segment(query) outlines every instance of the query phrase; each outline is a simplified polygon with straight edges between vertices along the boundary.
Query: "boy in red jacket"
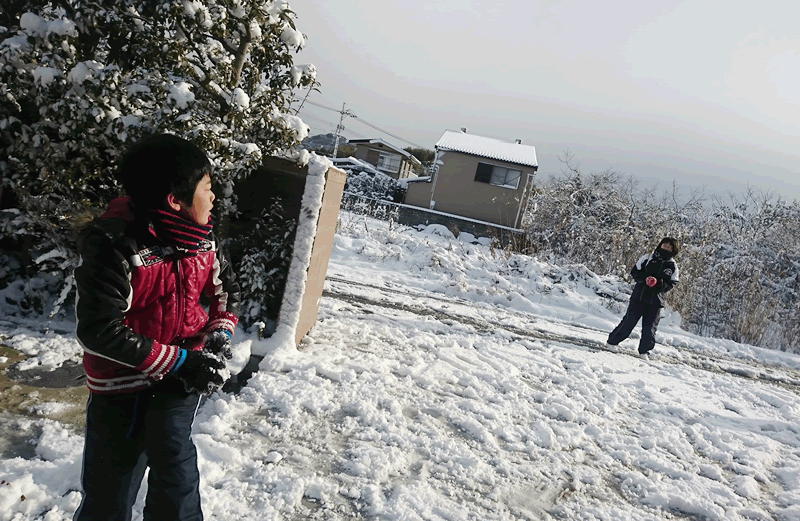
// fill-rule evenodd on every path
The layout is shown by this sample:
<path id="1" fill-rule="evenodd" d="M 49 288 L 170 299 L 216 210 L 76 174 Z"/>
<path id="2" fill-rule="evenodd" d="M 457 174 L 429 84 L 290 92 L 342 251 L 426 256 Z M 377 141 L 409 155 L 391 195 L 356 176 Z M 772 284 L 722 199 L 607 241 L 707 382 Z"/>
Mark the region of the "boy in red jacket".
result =
<path id="1" fill-rule="evenodd" d="M 133 506 L 145 472 L 149 468 L 148 489 L 143 518 L 202 521 L 196 449 L 191 439 L 191 428 L 201 395 L 212 393 L 224 383 L 221 373 L 231 356 L 230 341 L 238 319 L 239 291 L 232 269 L 213 235 L 210 214 L 215 196 L 211 189 L 212 164 L 200 148 L 177 136 L 162 134 L 147 138 L 134 145 L 122 159 L 118 171 L 128 197 L 111 201 L 106 212 L 83 231 L 79 241 L 81 261 L 75 272 L 77 287 L 77 336 L 85 351 L 84 363 L 90 395 L 87 407 L 87 423 L 82 477 L 83 499 L 74 520 L 131 520 Z M 210 300 L 208 312 L 200 303 L 201 294 Z"/>

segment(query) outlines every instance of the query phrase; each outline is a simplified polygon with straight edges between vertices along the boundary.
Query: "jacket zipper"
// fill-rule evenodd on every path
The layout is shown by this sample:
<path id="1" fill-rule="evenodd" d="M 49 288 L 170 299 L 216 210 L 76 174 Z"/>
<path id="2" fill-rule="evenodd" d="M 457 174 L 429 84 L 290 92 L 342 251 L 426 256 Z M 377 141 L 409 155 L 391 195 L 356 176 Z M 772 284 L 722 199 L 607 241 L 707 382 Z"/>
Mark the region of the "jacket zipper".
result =
<path id="1" fill-rule="evenodd" d="M 176 328 L 171 343 L 174 343 L 178 336 L 180 332 L 181 327 L 183 320 L 183 300 L 181 292 L 181 278 L 180 257 L 178 257 L 176 261 L 177 270 L 176 293 L 178 301 L 177 304 L 177 313 Z"/>

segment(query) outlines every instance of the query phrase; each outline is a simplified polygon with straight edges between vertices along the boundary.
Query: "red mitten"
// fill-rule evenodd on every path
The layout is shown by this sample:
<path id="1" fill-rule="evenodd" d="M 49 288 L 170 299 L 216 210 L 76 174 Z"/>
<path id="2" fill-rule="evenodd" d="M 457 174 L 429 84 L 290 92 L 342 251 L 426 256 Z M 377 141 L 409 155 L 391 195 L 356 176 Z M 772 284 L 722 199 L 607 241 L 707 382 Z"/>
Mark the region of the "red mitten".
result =
<path id="1" fill-rule="evenodd" d="M 645 282 L 648 286 L 652 288 L 653 287 L 657 284 L 658 280 L 654 277 L 653 276 L 649 276 L 645 281 Z"/>

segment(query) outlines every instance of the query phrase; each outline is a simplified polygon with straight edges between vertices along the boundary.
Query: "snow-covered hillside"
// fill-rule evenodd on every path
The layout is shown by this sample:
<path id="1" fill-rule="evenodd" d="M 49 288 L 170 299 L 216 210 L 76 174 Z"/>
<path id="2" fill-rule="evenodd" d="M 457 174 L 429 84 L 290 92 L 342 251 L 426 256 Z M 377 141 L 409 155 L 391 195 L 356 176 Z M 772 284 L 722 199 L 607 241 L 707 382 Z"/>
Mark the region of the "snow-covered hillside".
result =
<path id="1" fill-rule="evenodd" d="M 800 357 L 721 340 L 701 338 L 680 329 L 678 316 L 669 313 L 662 321 L 655 360 L 644 361 L 634 356 L 636 339 L 627 340 L 618 354 L 604 350 L 605 335 L 619 320 L 627 299 L 625 283 L 593 274 L 581 266 L 557 267 L 496 250 L 463 234 L 458 240 L 440 226 L 417 231 L 344 213 L 336 241 L 318 322 L 299 349 L 272 349 L 240 395 L 216 394 L 200 408 L 194 434 L 201 456 L 202 490 L 206 520 L 296 519 L 394 519 L 398 520 L 577 519 L 620 520 L 693 519 L 800 519 Z M 34 451 L 6 445 L 0 465 L 0 520 L 68 520 L 77 506 L 82 438 L 72 427 L 47 418 L 48 411 L 69 405 L 40 406 L 30 417 L 0 416 L 4 428 L 28 434 Z M 28 363 L 57 364 L 79 352 L 71 335 L 0 323 L 4 343 L 34 357 Z M 234 363 L 242 368 L 251 351 L 269 351 L 270 343 L 238 330 Z M 141 496 L 134 518 L 141 519 Z"/>

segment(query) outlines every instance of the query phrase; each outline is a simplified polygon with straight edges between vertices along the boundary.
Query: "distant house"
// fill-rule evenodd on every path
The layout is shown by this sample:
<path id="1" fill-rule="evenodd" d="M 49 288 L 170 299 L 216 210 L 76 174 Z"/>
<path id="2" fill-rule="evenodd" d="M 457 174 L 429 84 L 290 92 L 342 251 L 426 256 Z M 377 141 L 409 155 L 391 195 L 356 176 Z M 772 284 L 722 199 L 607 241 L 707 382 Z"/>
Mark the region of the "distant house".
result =
<path id="1" fill-rule="evenodd" d="M 374 166 L 366 162 L 353 157 L 348 157 L 344 158 L 330 158 L 330 160 L 334 166 L 346 172 L 351 171 L 356 171 L 360 172 L 362 171 L 374 174 L 380 173 Z"/>
<path id="2" fill-rule="evenodd" d="M 348 144 L 356 147 L 354 157 L 373 165 L 380 171 L 396 179 L 400 179 L 415 176 L 413 170 L 415 166 L 421 166 L 421 162 L 415 157 L 408 152 L 392 145 L 379 138 L 372 139 L 361 139 L 349 140 Z"/>
<path id="3" fill-rule="evenodd" d="M 406 204 L 422 207 L 501 225 L 517 228 L 538 166 L 535 147 L 521 144 L 521 140 L 511 143 L 467 133 L 464 127 L 460 132 L 446 130 L 435 146 L 434 172 L 429 182 L 409 184 L 405 200 Z"/>

